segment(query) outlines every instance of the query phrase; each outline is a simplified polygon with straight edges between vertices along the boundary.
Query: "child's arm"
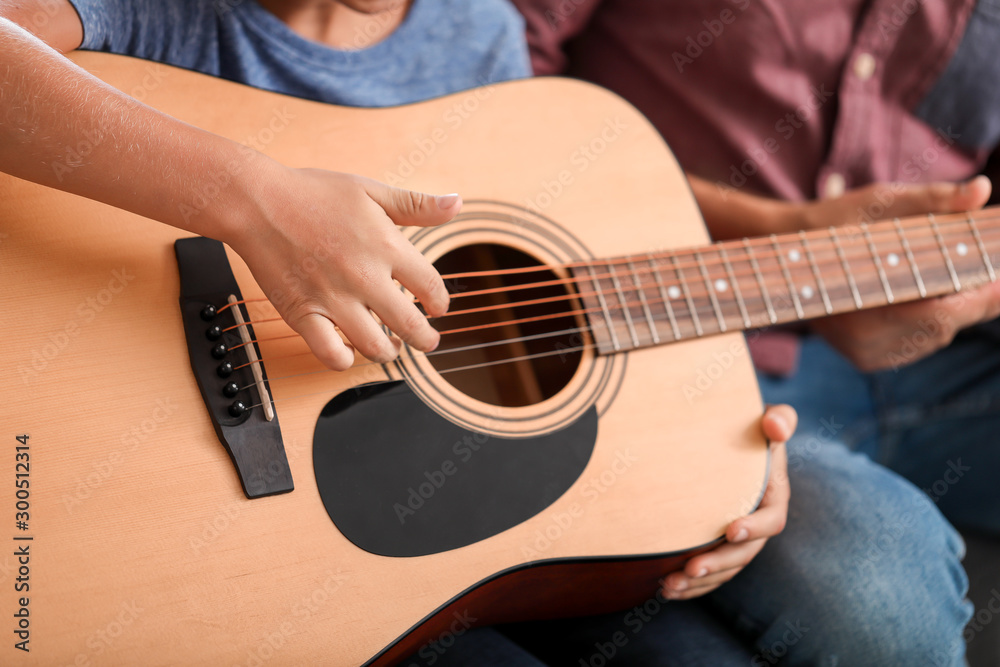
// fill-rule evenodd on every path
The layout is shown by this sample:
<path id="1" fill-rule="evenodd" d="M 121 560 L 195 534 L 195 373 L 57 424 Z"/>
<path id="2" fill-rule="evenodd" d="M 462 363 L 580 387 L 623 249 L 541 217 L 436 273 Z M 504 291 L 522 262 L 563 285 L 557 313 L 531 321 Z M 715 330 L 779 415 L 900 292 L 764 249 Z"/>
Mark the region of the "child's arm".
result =
<path id="1" fill-rule="evenodd" d="M 458 196 L 432 196 L 395 189 L 369 179 L 325 171 L 287 168 L 264 155 L 155 111 L 88 74 L 58 53 L 79 47 L 83 30 L 75 10 L 64 0 L 0 3 L 0 172 L 94 199 L 228 244 L 244 258 L 266 295 L 282 294 L 274 305 L 293 329 L 300 333 L 320 360 L 336 370 L 351 366 L 353 354 L 334 329 L 334 323 L 363 355 L 380 363 L 395 357 L 395 347 L 369 314 L 369 308 L 406 341 L 424 351 L 433 349 L 440 338 L 415 306 L 393 285 L 394 277 L 418 297 L 432 316 L 444 314 L 448 305 L 447 291 L 435 270 L 398 231 L 395 225 L 434 225 L 450 220 L 462 206 Z M 233 172 L 231 184 L 197 213 L 190 212 L 195 195 L 214 173 Z M 322 270 L 302 273 L 307 279 L 288 283 L 281 277 L 315 253 L 321 243 L 327 252 Z M 85 137 L 94 149 L 81 161 L 69 149 Z M 32 26 L 32 16 L 47 17 Z"/>

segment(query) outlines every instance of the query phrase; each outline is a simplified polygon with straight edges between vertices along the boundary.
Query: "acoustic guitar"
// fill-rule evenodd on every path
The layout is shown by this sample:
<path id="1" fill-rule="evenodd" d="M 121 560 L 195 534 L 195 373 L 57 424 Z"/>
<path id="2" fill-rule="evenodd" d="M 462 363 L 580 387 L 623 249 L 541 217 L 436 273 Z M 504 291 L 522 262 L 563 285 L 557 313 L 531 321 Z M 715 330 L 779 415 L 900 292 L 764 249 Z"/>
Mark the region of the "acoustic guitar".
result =
<path id="1" fill-rule="evenodd" d="M 720 539 L 729 522 L 754 510 L 767 483 L 769 458 L 759 423 L 763 409 L 741 332 L 747 329 L 956 291 L 995 278 L 997 221 L 988 213 L 905 221 L 711 245 L 682 173 L 650 123 L 621 99 L 592 85 L 557 78 L 505 83 L 398 109 L 351 109 L 298 100 L 143 61 L 82 52 L 72 58 L 105 81 L 182 120 L 260 149 L 286 164 L 355 172 L 414 189 L 460 191 L 467 203 L 457 219 L 440 227 L 401 230 L 442 272 L 453 296 L 450 314 L 434 320 L 443 344 L 428 355 L 404 346 L 397 361 L 379 365 L 359 358 L 348 372 L 326 371 L 279 318 L 238 256 L 214 240 L 178 238 L 177 230 L 110 207 L 8 177 L 0 177 L 0 274 L 3 284 L 0 501 L 0 663 L 34 665 L 390 665 L 415 652 L 428 665 L 472 625 L 630 608 L 653 597 L 662 576 Z M 192 205 L 226 185 L 222 176 L 192 196 Z"/>

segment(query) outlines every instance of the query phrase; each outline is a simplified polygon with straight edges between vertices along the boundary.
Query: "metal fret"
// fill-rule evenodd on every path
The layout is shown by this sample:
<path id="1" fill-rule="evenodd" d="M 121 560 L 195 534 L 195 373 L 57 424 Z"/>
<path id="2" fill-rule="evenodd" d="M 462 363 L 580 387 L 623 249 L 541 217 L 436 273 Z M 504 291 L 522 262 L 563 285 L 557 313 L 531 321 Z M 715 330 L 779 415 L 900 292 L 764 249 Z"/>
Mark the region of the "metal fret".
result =
<path id="1" fill-rule="evenodd" d="M 682 335 L 679 329 L 668 294 L 661 276 L 656 266 L 656 262 L 651 253 L 647 253 L 647 257 L 656 283 L 658 287 L 666 311 L 670 322 L 675 341 L 681 339 Z"/>
<path id="2" fill-rule="evenodd" d="M 587 264 L 588 268 L 600 304 L 610 333 L 613 347 L 616 352 L 621 351 L 621 346 L 618 340 L 611 316 L 605 299 L 592 264 Z"/>
<path id="3" fill-rule="evenodd" d="M 984 262 L 989 277 L 991 282 L 996 281 L 996 276 L 990 259 L 973 218 L 970 212 L 967 216 L 967 220 L 971 229 Z"/>
<path id="4" fill-rule="evenodd" d="M 634 349 L 640 347 L 640 343 L 630 314 L 630 308 L 622 290 L 621 284 L 615 272 L 614 266 L 612 262 L 608 262 L 609 273 L 611 277 L 623 312 L 625 316 L 627 328 L 631 337 Z"/>
<path id="5" fill-rule="evenodd" d="M 721 333 L 727 331 L 726 324 L 719 305 L 714 287 L 709 276 L 701 254 L 700 252 L 696 252 L 695 255 L 698 262 L 703 279 L 705 282 L 709 296 L 716 314 Z"/>
<path id="6" fill-rule="evenodd" d="M 671 259 L 691 314 L 695 330 L 697 336 L 703 336 L 703 331 L 688 285 L 681 269 L 678 263 L 676 255 L 672 255 Z"/>
<path id="7" fill-rule="evenodd" d="M 778 243 L 776 235 L 772 234 L 770 237 L 772 245 L 775 251 L 776 257 L 782 272 L 787 283 L 796 313 L 799 319 L 804 319 L 805 315 L 798 296 L 797 291 L 783 256 L 782 251 Z"/>
<path id="8" fill-rule="evenodd" d="M 835 247 L 836 252 L 840 260 L 854 298 L 856 309 L 860 309 L 864 306 L 856 284 L 845 255 L 838 238 L 834 227 L 829 227 L 829 233 L 832 241 Z"/>
<path id="9" fill-rule="evenodd" d="M 887 300 L 890 304 L 894 302 L 894 298 L 879 256 L 866 223 L 861 223 L 860 226 L 865 237 L 874 262 L 876 266 L 877 272 L 882 283 Z"/>
<path id="10" fill-rule="evenodd" d="M 745 327 L 748 329 L 752 326 L 744 300 L 741 294 L 741 291 L 733 269 L 726 253 L 724 245 L 720 244 L 717 247 L 729 277 Z"/>
<path id="11" fill-rule="evenodd" d="M 765 303 L 767 311 L 771 324 L 777 323 L 777 318 L 774 310 L 762 275 L 757 262 L 750 245 L 749 239 L 744 238 L 743 243 L 745 250 L 757 279 L 758 285 Z"/>
<path id="12" fill-rule="evenodd" d="M 800 230 L 799 234 L 800 240 L 812 269 L 816 282 L 822 298 L 825 310 L 827 314 L 832 314 L 833 310 L 831 302 L 823 280 L 810 246 L 809 246 L 805 232 Z"/>
<path id="13" fill-rule="evenodd" d="M 642 286 L 642 284 L 633 261 L 629 258 L 628 265 L 632 275 L 632 279 L 638 292 L 643 309 L 652 338 L 654 344 L 660 344 L 658 332 Z"/>
<path id="14" fill-rule="evenodd" d="M 949 272 L 956 292 L 961 291 L 961 285 L 947 249 L 940 234 L 934 214 L 928 214 L 927 217 L 931 225 L 946 263 Z"/>
<path id="15" fill-rule="evenodd" d="M 894 219 L 894 225 L 901 242 L 904 252 L 911 267 L 918 289 L 919 294 L 923 299 L 927 294 L 926 289 L 909 244 L 898 217 Z"/>

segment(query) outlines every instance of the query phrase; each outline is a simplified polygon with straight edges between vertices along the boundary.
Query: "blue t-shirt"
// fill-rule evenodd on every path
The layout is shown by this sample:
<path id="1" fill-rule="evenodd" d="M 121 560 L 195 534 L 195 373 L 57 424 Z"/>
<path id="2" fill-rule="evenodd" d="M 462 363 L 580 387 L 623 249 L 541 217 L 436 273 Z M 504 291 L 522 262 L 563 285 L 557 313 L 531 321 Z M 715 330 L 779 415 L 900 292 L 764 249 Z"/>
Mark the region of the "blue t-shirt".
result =
<path id="1" fill-rule="evenodd" d="M 413 0 L 404 21 L 382 42 L 355 50 L 339 50 L 302 38 L 254 0 L 70 0 L 79 14 L 84 28 L 83 49 L 129 55 L 201 72 L 268 90 L 340 105 L 375 107 L 410 103 L 505 80 L 530 76 L 530 67 L 521 16 L 504 0 Z M 358 44 L 366 44 L 368 36 L 358 33 Z"/>

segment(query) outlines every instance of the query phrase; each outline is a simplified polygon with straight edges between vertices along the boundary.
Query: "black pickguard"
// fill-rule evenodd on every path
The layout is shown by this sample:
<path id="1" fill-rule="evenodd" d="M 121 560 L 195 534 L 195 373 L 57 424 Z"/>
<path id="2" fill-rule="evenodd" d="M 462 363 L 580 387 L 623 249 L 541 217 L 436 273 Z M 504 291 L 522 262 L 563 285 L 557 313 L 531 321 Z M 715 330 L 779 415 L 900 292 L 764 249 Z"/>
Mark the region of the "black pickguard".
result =
<path id="1" fill-rule="evenodd" d="M 579 477 L 592 454 L 597 434 L 597 408 L 591 407 L 579 420 L 557 432 L 536 438 L 514 439 L 480 434 L 459 427 L 426 406 L 402 381 L 345 391 L 329 402 L 320 415 L 314 435 L 314 467 L 322 502 L 337 528 L 359 548 L 384 556 L 403 557 L 433 554 L 476 543 L 525 521 L 555 502 Z"/>

